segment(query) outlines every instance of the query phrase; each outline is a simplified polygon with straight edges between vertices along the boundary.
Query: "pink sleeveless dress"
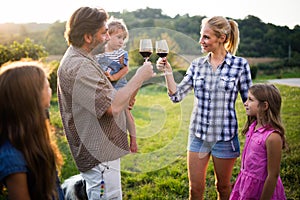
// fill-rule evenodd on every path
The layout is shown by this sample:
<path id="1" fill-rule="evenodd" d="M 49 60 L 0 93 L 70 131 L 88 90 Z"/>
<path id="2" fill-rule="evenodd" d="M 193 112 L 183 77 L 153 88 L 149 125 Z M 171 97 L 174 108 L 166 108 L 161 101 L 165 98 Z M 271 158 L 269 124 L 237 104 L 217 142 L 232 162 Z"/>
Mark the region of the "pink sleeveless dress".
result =
<path id="1" fill-rule="evenodd" d="M 241 168 L 233 189 L 231 193 L 230 200 L 257 200 L 260 198 L 263 188 L 265 180 L 267 176 L 267 152 L 265 143 L 268 136 L 275 131 L 273 128 L 263 127 L 259 128 L 258 130 L 254 131 L 256 125 L 256 121 L 251 124 L 247 133 L 243 153 L 242 152 Z M 280 176 L 279 175 L 275 190 L 271 199 L 274 200 L 286 200 L 284 189 Z"/>

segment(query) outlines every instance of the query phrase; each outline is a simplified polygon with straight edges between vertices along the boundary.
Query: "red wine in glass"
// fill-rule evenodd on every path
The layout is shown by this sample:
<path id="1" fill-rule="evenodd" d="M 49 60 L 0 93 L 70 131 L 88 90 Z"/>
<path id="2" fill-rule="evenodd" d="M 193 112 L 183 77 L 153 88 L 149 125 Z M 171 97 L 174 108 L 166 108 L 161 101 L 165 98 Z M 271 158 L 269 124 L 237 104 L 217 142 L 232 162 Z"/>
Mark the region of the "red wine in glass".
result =
<path id="1" fill-rule="evenodd" d="M 140 42 L 139 53 L 143 56 L 145 61 L 149 61 L 148 60 L 152 53 L 153 52 L 152 41 L 151 39 L 141 39 Z"/>
<path id="2" fill-rule="evenodd" d="M 149 58 L 151 56 L 152 52 L 150 51 L 140 51 L 139 53 L 145 58 Z"/>
<path id="3" fill-rule="evenodd" d="M 156 53 L 158 56 L 162 58 L 167 56 L 169 54 L 167 53 Z"/>
<path id="4" fill-rule="evenodd" d="M 168 44 L 167 44 L 166 40 L 158 40 L 160 41 L 156 41 L 156 53 L 159 57 L 163 58 L 167 56 L 169 52 Z"/>
<path id="5" fill-rule="evenodd" d="M 163 58 L 161 57 L 166 57 L 168 55 L 169 51 L 168 45 L 166 41 L 167 40 L 158 40 L 160 41 L 156 41 L 156 53 L 159 57 Z"/>

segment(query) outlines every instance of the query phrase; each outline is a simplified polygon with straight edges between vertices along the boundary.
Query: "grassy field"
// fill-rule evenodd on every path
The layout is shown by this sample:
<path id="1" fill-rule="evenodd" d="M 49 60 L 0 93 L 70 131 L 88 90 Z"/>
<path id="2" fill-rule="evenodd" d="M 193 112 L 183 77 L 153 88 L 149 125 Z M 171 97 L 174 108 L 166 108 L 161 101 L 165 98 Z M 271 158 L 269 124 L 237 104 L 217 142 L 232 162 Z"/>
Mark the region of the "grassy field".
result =
<path id="1" fill-rule="evenodd" d="M 189 120 L 193 104 L 193 94 L 189 95 L 184 101 L 178 104 L 172 104 L 168 97 L 164 86 L 158 84 L 142 88 L 138 94 L 136 103 L 133 112 L 136 121 L 139 150 L 138 154 L 131 154 L 122 158 L 122 178 L 123 196 L 125 200 L 130 199 L 188 199 L 188 182 L 186 162 L 186 150 Z M 299 145 L 300 139 L 300 88 L 277 85 L 281 92 L 283 98 L 282 117 L 286 130 L 286 137 L 290 148 L 283 153 L 281 169 L 281 175 L 288 199 L 300 199 L 300 149 Z M 56 97 L 54 96 L 52 101 L 51 114 L 51 122 L 56 127 L 59 147 L 63 153 L 65 160 L 61 176 L 62 181 L 72 175 L 78 173 L 70 154 L 66 139 L 61 130 L 61 123 L 58 111 Z M 207 183 L 205 199 L 216 199 L 212 163 L 210 163 L 207 174 Z M 246 120 L 244 109 L 240 99 L 239 98 L 236 105 L 240 129 Z M 240 163 L 240 157 L 235 164 L 232 181 L 234 181 L 239 171 Z M 243 149 L 244 141 L 244 137 L 240 135 L 241 146 Z"/>

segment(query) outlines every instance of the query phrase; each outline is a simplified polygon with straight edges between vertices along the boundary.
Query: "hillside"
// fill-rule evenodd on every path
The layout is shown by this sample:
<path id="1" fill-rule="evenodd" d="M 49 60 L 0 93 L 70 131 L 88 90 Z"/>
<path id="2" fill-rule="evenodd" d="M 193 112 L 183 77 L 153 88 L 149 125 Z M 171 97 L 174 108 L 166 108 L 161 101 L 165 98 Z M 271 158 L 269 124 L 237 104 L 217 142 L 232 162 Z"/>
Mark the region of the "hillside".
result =
<path id="1" fill-rule="evenodd" d="M 52 24 L 46 23 L 31 23 L 23 24 L 7 23 L 3 23 L 5 24 L 0 24 L 0 35 L 3 34 L 11 34 L 22 33 L 26 32 L 30 33 L 43 31 L 47 31 L 51 25 Z"/>
<path id="2" fill-rule="evenodd" d="M 202 19 L 206 16 L 190 16 L 187 14 L 182 16 L 178 15 L 172 18 L 164 14 L 161 9 L 146 8 L 130 12 L 114 12 L 108 14 L 117 18 L 122 18 L 126 24 L 130 33 L 130 39 L 134 40 L 143 37 L 148 37 L 154 40 L 160 37 L 173 37 L 173 41 L 177 43 L 177 52 L 181 54 L 198 54 L 194 47 L 191 48 L 190 41 L 197 43 L 199 40 L 200 26 Z M 300 27 L 298 24 L 292 29 L 286 26 L 277 26 L 273 24 L 262 22 L 259 18 L 249 15 L 243 19 L 235 19 L 239 26 L 240 34 L 240 43 L 237 55 L 245 57 L 252 57 L 287 58 L 294 57 L 300 60 Z M 63 36 L 65 28 L 65 22 L 58 21 L 52 24 L 40 24 L 36 23 L 22 24 L 6 23 L 8 24 L 0 24 L 0 44 L 10 44 L 14 41 L 22 42 L 27 37 L 44 46 L 49 55 L 56 55 L 63 54 L 66 48 L 66 43 Z M 130 32 L 139 32 L 136 36 Z M 160 32 L 160 35 L 153 35 Z"/>

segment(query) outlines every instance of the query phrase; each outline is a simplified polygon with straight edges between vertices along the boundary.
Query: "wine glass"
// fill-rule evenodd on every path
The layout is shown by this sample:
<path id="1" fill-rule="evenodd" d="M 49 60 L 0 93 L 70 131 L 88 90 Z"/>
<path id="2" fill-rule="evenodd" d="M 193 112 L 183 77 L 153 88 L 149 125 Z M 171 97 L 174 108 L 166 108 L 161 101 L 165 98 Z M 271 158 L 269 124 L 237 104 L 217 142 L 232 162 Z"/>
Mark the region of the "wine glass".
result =
<path id="1" fill-rule="evenodd" d="M 152 42 L 152 40 L 150 39 L 141 39 L 140 42 L 139 52 L 143 57 L 145 61 L 149 61 L 148 60 L 153 51 Z"/>
<path id="2" fill-rule="evenodd" d="M 169 50 L 168 45 L 166 40 L 158 40 L 160 41 L 156 41 L 156 54 L 160 57 L 162 58 L 167 56 L 169 52 Z"/>
<path id="3" fill-rule="evenodd" d="M 160 41 L 156 41 L 156 54 L 160 57 L 162 58 L 167 56 L 169 52 L 168 44 L 167 44 L 166 40 L 158 40 Z"/>

